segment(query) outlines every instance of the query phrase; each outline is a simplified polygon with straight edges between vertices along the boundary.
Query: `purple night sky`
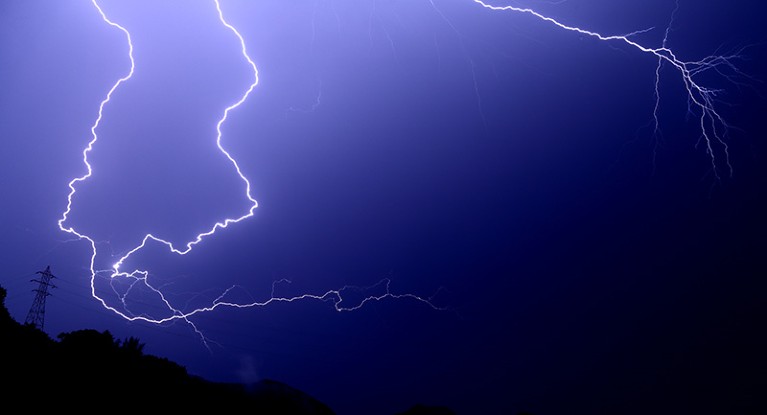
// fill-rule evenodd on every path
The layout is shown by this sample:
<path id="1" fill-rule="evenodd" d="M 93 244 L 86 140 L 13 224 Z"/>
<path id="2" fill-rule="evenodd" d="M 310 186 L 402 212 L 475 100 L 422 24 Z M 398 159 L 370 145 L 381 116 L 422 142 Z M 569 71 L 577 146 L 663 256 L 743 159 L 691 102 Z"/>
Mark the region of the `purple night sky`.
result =
<path id="1" fill-rule="evenodd" d="M 104 15 L 130 32 L 136 69 L 105 105 L 89 160 L 94 175 L 79 183 L 65 224 L 96 243 L 94 293 L 123 314 L 154 320 L 173 316 L 165 302 L 184 313 L 222 301 L 244 304 L 354 287 L 328 296 L 240 309 L 226 307 L 161 324 L 128 320 L 105 308 L 91 294 L 91 243 L 58 229 L 72 180 L 87 173 L 82 154 L 107 93 L 132 67 L 125 33 L 104 21 L 92 1 L 5 0 L 0 7 L 0 132 L 3 141 L 0 171 L 2 239 L 0 284 L 8 290 L 7 307 L 22 322 L 33 300 L 33 274 L 50 264 L 56 287 L 47 301 L 45 330 L 50 336 L 87 327 L 142 339 L 147 353 L 169 358 L 208 380 L 243 383 L 272 378 L 307 392 L 341 415 L 393 415 L 417 403 L 448 406 L 459 414 L 550 414 L 743 413 L 764 405 L 764 338 L 767 213 L 767 34 L 763 1 L 680 1 L 662 0 L 493 1 L 494 6 L 528 7 L 563 24 L 613 36 L 649 29 L 627 38 L 647 48 L 660 48 L 667 34 L 667 55 L 684 62 L 714 62 L 715 67 L 689 65 L 696 83 L 710 89 L 715 118 L 703 118 L 677 67 L 618 39 L 605 41 L 514 10 L 491 10 L 472 0 L 219 0 L 223 16 L 239 33 L 258 71 L 258 84 L 222 125 L 221 145 L 236 161 L 258 205 L 251 216 L 208 237 L 183 256 L 152 240 L 122 263 L 120 271 L 147 270 L 150 287 L 125 277 L 110 279 L 110 268 L 150 234 L 181 247 L 222 220 L 248 214 L 251 204 L 232 162 L 216 147 L 217 123 L 255 80 L 236 34 L 221 23 L 214 0 L 100 0 Z M 728 61 L 704 60 L 712 55 L 730 57 Z M 360 304 L 369 295 L 385 298 Z"/>

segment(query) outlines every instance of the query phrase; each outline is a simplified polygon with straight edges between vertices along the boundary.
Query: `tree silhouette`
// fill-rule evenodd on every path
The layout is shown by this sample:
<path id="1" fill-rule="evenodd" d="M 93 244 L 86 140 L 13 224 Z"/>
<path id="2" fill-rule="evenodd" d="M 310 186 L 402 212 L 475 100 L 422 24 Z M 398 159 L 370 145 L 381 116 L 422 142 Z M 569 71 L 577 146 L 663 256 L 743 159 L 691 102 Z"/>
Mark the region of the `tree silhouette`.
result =
<path id="1" fill-rule="evenodd" d="M 143 350 L 146 344 L 140 342 L 138 338 L 132 336 L 122 341 L 121 349 L 128 353 L 129 355 L 136 356 L 140 356 L 143 354 Z"/>
<path id="2" fill-rule="evenodd" d="M 3 324 L 11 319 L 10 315 L 5 306 L 4 302 L 6 298 L 7 294 L 7 293 L 6 289 L 0 286 L 0 321 L 1 319 Z"/>

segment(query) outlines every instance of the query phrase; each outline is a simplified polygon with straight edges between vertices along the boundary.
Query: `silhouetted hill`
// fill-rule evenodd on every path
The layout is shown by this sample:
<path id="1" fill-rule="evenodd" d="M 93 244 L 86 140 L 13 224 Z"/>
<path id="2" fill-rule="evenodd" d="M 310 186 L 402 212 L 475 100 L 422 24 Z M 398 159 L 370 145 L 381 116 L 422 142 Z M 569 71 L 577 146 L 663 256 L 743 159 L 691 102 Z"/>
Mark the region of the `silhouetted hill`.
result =
<path id="1" fill-rule="evenodd" d="M 20 324 L 13 319 L 5 307 L 6 290 L 0 286 L 0 413 L 16 413 L 26 410 L 75 410 L 85 412 L 109 412 L 126 413 L 139 410 L 153 412 L 166 411 L 174 413 L 190 410 L 196 413 L 211 411 L 215 413 L 234 411 L 239 414 L 290 415 L 333 415 L 333 411 L 321 402 L 298 390 L 276 381 L 266 380 L 250 385 L 211 382 L 188 374 L 185 368 L 172 361 L 143 353 L 143 345 L 137 338 L 115 339 L 109 331 L 101 332 L 89 329 L 59 334 L 56 341 L 33 326 Z M 456 415 L 447 408 L 417 405 L 400 415 Z"/>
<path id="2" fill-rule="evenodd" d="M 125 412 L 135 410 L 194 410 L 198 412 L 212 409 L 216 412 L 234 410 L 240 413 L 287 415 L 333 415 L 327 406 L 298 390 L 274 381 L 263 381 L 247 388 L 242 385 L 209 382 L 188 374 L 185 368 L 167 359 L 144 354 L 143 345 L 136 339 L 116 340 L 109 331 L 83 330 L 60 334 L 58 342 L 34 327 L 20 324 L 11 318 L 4 304 L 6 291 L 0 286 L 0 412 L 7 413 L 33 409 L 73 409 L 88 412 Z"/>

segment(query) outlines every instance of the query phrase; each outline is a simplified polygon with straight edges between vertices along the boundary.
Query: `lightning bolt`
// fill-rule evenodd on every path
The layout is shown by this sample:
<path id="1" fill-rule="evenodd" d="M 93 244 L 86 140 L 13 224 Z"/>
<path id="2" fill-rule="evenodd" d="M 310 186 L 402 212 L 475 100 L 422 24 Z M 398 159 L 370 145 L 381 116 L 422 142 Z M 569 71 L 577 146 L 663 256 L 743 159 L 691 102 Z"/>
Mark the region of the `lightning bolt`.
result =
<path id="1" fill-rule="evenodd" d="M 653 110 L 653 135 L 655 138 L 655 146 L 653 150 L 653 167 L 655 167 L 655 162 L 657 155 L 657 151 L 661 133 L 658 112 L 659 114 L 660 102 L 660 78 L 664 60 L 659 57 L 655 72 L 654 92 L 655 104 Z M 664 33 L 664 37 L 662 43 L 662 47 L 667 47 L 670 31 L 679 8 L 679 2 L 677 0 L 668 25 Z"/>
<path id="2" fill-rule="evenodd" d="M 737 54 L 721 56 L 712 55 L 696 61 L 686 61 L 681 59 L 667 46 L 670 29 L 679 6 L 677 2 L 660 47 L 654 48 L 645 46 L 631 39 L 635 35 L 652 30 L 646 29 L 620 35 L 604 35 L 597 32 L 569 25 L 530 9 L 508 5 L 500 6 L 493 5 L 482 0 L 471 0 L 477 5 L 494 12 L 512 12 L 528 15 L 564 30 L 587 36 L 601 41 L 622 43 L 643 53 L 655 56 L 657 60 L 655 90 L 656 104 L 653 114 L 655 125 L 655 134 L 659 132 L 658 116 L 659 98 L 659 82 L 662 65 L 666 64 L 675 69 L 681 77 L 687 93 L 690 113 L 697 109 L 697 116 L 699 121 L 700 137 L 699 143 L 703 143 L 710 160 L 712 170 L 717 181 L 721 181 L 720 170 L 713 146 L 718 146 L 722 149 L 730 177 L 734 170 L 730 161 L 729 148 L 724 138 L 728 135 L 729 125 L 715 108 L 716 97 L 720 90 L 707 88 L 696 80 L 701 73 L 709 71 L 717 71 L 724 66 L 742 75 L 732 61 L 741 57 Z"/>
<path id="3" fill-rule="evenodd" d="M 151 242 L 164 246 L 172 253 L 185 256 L 198 244 L 218 231 L 252 217 L 258 205 L 251 192 L 251 184 L 234 157 L 222 145 L 222 128 L 231 113 L 245 102 L 259 83 L 257 66 L 249 55 L 242 35 L 225 18 L 219 0 L 212 0 L 220 21 L 239 41 L 242 55 L 252 70 L 253 80 L 238 100 L 224 109 L 223 114 L 216 124 L 216 143 L 219 151 L 225 155 L 243 183 L 250 207 L 242 216 L 224 219 L 179 247 L 150 233 L 145 235 L 139 244 L 126 252 L 107 270 L 96 270 L 97 244 L 93 238 L 66 224 L 71 211 L 78 184 L 89 179 L 94 173 L 88 157 L 99 139 L 97 131 L 101 123 L 105 106 L 109 104 L 115 91 L 133 76 L 135 68 L 131 35 L 127 29 L 109 18 L 95 0 L 90 0 L 104 22 L 123 33 L 127 42 L 130 65 L 129 72 L 115 82 L 99 105 L 97 117 L 91 127 L 91 138 L 81 155 L 87 173 L 70 180 L 66 208 L 57 223 L 61 230 L 88 242 L 91 248 L 90 265 L 90 278 L 91 294 L 105 308 L 130 321 L 141 321 L 158 324 L 180 321 L 186 322 L 206 341 L 205 337 L 189 318 L 224 307 L 237 308 L 263 307 L 273 303 L 314 300 L 331 303 L 334 309 L 340 312 L 357 310 L 369 302 L 387 299 L 408 299 L 418 301 L 438 310 L 443 309 L 432 304 L 433 297 L 424 298 L 411 294 L 395 294 L 390 289 L 391 282 L 387 277 L 372 287 L 347 286 L 319 294 L 303 294 L 295 296 L 275 296 L 275 284 L 290 282 L 284 279 L 273 283 L 270 297 L 264 301 L 236 302 L 226 300 L 235 287 L 225 290 L 207 306 L 186 311 L 172 305 L 162 290 L 148 282 L 149 272 L 144 270 L 123 271 L 123 266 L 130 257 L 144 248 Z M 685 87 L 688 99 L 688 110 L 699 118 L 700 140 L 708 154 L 715 177 L 720 180 L 719 161 L 714 148 L 721 148 L 731 176 L 733 169 L 729 157 L 729 149 L 725 141 L 729 126 L 714 106 L 718 90 L 705 87 L 698 80 L 700 74 L 709 71 L 721 72 L 720 68 L 725 67 L 740 74 L 734 64 L 739 55 L 712 55 L 696 61 L 682 60 L 668 45 L 669 34 L 678 6 L 674 10 L 660 47 L 646 47 L 632 38 L 651 29 L 646 29 L 620 35 L 604 35 L 597 32 L 569 25 L 528 8 L 507 5 L 501 6 L 493 5 L 482 0 L 467 0 L 491 12 L 511 12 L 530 16 L 560 29 L 593 38 L 599 41 L 623 44 L 657 59 L 655 87 L 656 104 L 653 112 L 655 135 L 659 133 L 658 109 L 660 104 L 659 81 L 663 66 L 673 68 L 679 75 Z M 167 309 L 167 315 L 161 318 L 130 313 L 126 298 L 138 286 L 144 286 L 156 295 Z M 111 284 L 118 278 L 129 280 L 128 288 L 118 295 L 123 309 L 111 305 L 96 292 L 96 276 L 107 273 Z M 347 305 L 344 300 L 349 292 L 362 293 L 362 300 Z M 454 26 L 436 6 L 433 0 L 428 0 L 441 17 L 455 30 Z M 366 294 L 376 289 L 378 294 Z M 118 290 L 112 285 L 116 295 Z"/>
<path id="4" fill-rule="evenodd" d="M 242 55 L 252 70 L 253 80 L 239 100 L 225 108 L 216 125 L 216 144 L 219 151 L 225 155 L 243 183 L 250 207 L 245 214 L 235 218 L 227 218 L 216 223 L 208 230 L 199 234 L 180 248 L 171 242 L 149 233 L 144 236 L 140 244 L 129 250 L 113 264 L 111 270 L 96 270 L 97 244 L 93 238 L 65 224 L 71 212 L 78 184 L 90 178 L 94 173 L 88 157 L 99 139 L 97 132 L 102 120 L 105 106 L 110 102 L 115 91 L 132 78 L 136 67 L 133 52 L 134 48 L 130 32 L 123 26 L 115 22 L 108 17 L 96 0 L 90 0 L 104 22 L 122 32 L 127 40 L 130 65 L 128 73 L 115 82 L 99 105 L 98 115 L 91 127 L 91 138 L 82 153 L 83 161 L 86 167 L 86 173 L 71 180 L 68 184 L 69 190 L 66 208 L 58 222 L 59 229 L 87 241 L 92 249 L 89 263 L 91 294 L 105 308 L 130 321 L 142 321 L 155 324 L 161 324 L 181 320 L 189 324 L 208 347 L 208 340 L 189 318 L 222 307 L 246 308 L 266 306 L 278 302 L 290 302 L 302 300 L 316 300 L 332 303 L 335 310 L 340 312 L 357 310 L 369 302 L 387 299 L 410 299 L 422 302 L 436 309 L 441 309 L 432 304 L 431 298 L 424 298 L 411 294 L 395 294 L 390 289 L 390 279 L 384 279 L 369 287 L 346 286 L 336 290 L 329 290 L 322 294 L 303 294 L 290 297 L 274 296 L 276 283 L 290 283 L 286 279 L 275 282 L 272 288 L 272 294 L 267 300 L 238 303 L 226 301 L 226 297 L 235 287 L 231 287 L 223 292 L 208 306 L 185 312 L 173 306 L 161 289 L 154 286 L 148 281 L 149 272 L 145 270 L 122 271 L 123 264 L 134 254 L 146 247 L 150 241 L 166 246 L 171 253 L 185 256 L 198 244 L 217 231 L 252 217 L 258 205 L 251 192 L 251 183 L 243 173 L 237 161 L 222 145 L 222 127 L 229 117 L 230 112 L 241 106 L 257 86 L 259 81 L 257 65 L 249 55 L 242 35 L 225 18 L 219 0 L 213 0 L 220 22 L 235 35 L 239 42 Z M 127 297 L 139 283 L 156 294 L 167 309 L 169 316 L 159 318 L 143 315 L 136 315 L 129 311 Z M 122 305 L 122 310 L 111 305 L 96 292 L 96 276 L 102 273 L 108 273 L 110 282 Z M 379 294 L 368 295 L 354 305 L 344 305 L 344 292 L 367 292 L 378 288 Z M 120 295 L 112 282 L 120 277 L 129 280 L 128 288 Z"/>

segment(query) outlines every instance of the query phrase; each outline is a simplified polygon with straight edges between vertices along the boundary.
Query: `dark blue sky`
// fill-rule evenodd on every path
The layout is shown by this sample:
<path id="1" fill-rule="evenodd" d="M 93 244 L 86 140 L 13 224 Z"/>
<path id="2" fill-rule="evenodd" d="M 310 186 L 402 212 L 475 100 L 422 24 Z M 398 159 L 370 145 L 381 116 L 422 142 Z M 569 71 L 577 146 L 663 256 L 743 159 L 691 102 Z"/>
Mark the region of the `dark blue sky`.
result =
<path id="1" fill-rule="evenodd" d="M 337 313 L 329 302 L 309 301 L 242 310 L 223 309 L 191 319 L 210 340 L 210 352 L 188 324 L 156 325 L 127 321 L 101 307 L 89 294 L 89 245 L 59 230 L 56 222 L 66 207 L 69 180 L 85 172 L 81 154 L 106 91 L 130 68 L 125 36 L 102 20 L 90 1 L 10 1 L 0 4 L 0 109 L 3 270 L 0 283 L 9 290 L 7 306 L 21 322 L 33 300 L 31 274 L 51 264 L 57 287 L 47 302 L 46 331 L 51 335 L 84 328 L 108 329 L 117 337 L 139 336 L 150 353 L 176 360 L 194 374 L 220 381 L 281 380 L 318 398 L 340 414 L 393 414 L 417 403 L 448 405 L 460 414 L 531 413 L 746 413 L 748 408 L 764 408 L 764 348 L 767 151 L 765 7 L 757 0 L 681 1 L 667 45 L 686 62 L 741 50 L 740 74 L 710 71 L 695 79 L 712 88 L 721 88 L 716 106 L 732 127 L 727 141 L 734 174 L 729 176 L 721 146 L 715 152 L 722 180 L 716 181 L 680 76 L 667 65 L 660 74 L 659 142 L 652 132 L 656 59 L 618 42 L 600 42 L 518 13 L 489 11 L 468 0 L 412 0 L 220 1 L 225 16 L 240 32 L 259 70 L 260 84 L 224 126 L 223 144 L 239 162 L 259 203 L 255 216 L 210 238 L 182 258 L 153 245 L 131 259 L 182 310 L 207 305 L 233 284 L 232 301 L 267 300 L 275 280 L 292 280 L 275 288 L 278 296 L 320 293 L 347 285 L 368 286 L 389 277 L 393 292 L 430 296 L 448 311 L 437 311 L 417 301 L 386 299 L 351 313 Z M 95 175 L 78 187 L 70 223 L 99 242 L 103 268 L 151 232 L 181 244 L 225 217 L 248 211 L 241 181 L 215 146 L 215 123 L 252 81 L 235 36 L 218 22 L 213 1 L 104 1 L 104 12 L 132 33 L 137 72 L 108 103 L 91 158 Z M 565 23 L 610 35 L 656 27 L 632 39 L 658 48 L 675 4 L 669 0 L 630 1 L 574 0 L 559 2 L 519 2 Z M 156 298 L 136 289 L 127 304 L 132 313 L 164 316 Z M 96 286 L 113 306 L 119 302 L 102 278 Z"/>

